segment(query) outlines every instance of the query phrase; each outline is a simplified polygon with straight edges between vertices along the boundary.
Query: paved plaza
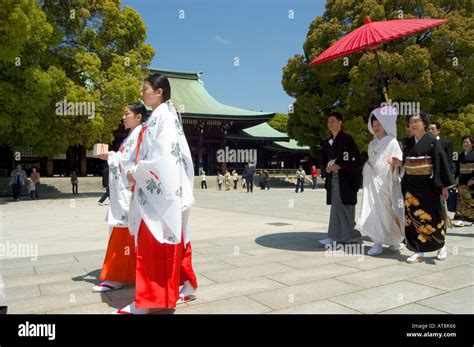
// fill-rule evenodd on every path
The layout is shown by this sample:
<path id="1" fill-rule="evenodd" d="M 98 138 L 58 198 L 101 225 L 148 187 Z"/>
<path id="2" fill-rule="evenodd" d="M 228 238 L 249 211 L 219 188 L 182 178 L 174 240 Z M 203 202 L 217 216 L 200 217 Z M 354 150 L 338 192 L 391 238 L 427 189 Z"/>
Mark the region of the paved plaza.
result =
<path id="1" fill-rule="evenodd" d="M 290 187 L 263 191 L 256 189 L 252 195 L 242 191 L 195 190 L 196 204 L 191 213 L 193 262 L 198 278 L 199 287 L 197 300 L 179 306 L 173 311 L 154 311 L 158 313 L 193 314 L 238 313 L 277 313 L 346 314 L 379 313 L 415 314 L 474 313 L 474 227 L 456 228 L 448 231 L 447 244 L 449 254 L 445 261 L 436 260 L 436 253 L 427 253 L 425 263 L 409 264 L 404 261 L 411 253 L 406 250 L 390 252 L 386 250 L 382 256 L 372 257 L 366 254 L 373 242 L 364 240 L 365 248 L 358 253 L 353 250 L 336 250 L 332 252 L 317 246 L 317 240 L 325 237 L 329 218 L 329 207 L 325 205 L 325 191 L 321 189 L 296 194 Z M 121 290 L 100 294 L 91 292 L 91 287 L 97 283 L 108 240 L 108 230 L 105 219 L 108 206 L 97 206 L 98 194 L 81 194 L 77 196 L 63 193 L 54 197 L 35 201 L 10 202 L 7 198 L 0 200 L 0 270 L 3 277 L 4 297 L 0 291 L 0 305 L 8 305 L 8 313 L 107 314 L 130 303 L 134 296 L 134 288 L 130 285 Z"/>

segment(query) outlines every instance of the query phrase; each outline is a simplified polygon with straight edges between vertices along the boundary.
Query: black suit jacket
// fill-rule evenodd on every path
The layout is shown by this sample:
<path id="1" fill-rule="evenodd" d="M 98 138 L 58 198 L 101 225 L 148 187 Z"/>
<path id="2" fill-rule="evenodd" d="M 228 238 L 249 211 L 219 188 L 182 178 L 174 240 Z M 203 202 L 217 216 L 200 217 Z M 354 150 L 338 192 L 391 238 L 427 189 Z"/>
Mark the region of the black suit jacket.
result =
<path id="1" fill-rule="evenodd" d="M 451 141 L 445 139 L 440 137 L 439 142 L 439 143 L 446 154 L 449 164 L 449 166 L 451 169 L 453 175 L 455 175 L 456 170 L 455 166 L 453 162 L 453 145 Z"/>
<path id="2" fill-rule="evenodd" d="M 325 186 L 327 194 L 326 199 L 327 204 L 331 205 L 331 185 L 332 175 L 325 172 L 329 160 L 336 159 L 335 163 L 342 168 L 338 171 L 340 190 L 340 194 L 343 204 L 348 205 L 355 205 L 357 202 L 357 192 L 361 186 L 362 178 L 362 164 L 359 150 L 355 142 L 351 136 L 341 131 L 340 131 L 335 138 L 332 145 L 328 142 L 332 137 L 321 142 L 321 173 L 325 180 Z"/>
<path id="3" fill-rule="evenodd" d="M 247 178 L 249 179 L 253 178 L 253 177 L 255 173 L 255 167 L 253 166 L 249 166 L 251 167 L 246 166 L 245 169 L 245 175 L 247 180 Z"/>

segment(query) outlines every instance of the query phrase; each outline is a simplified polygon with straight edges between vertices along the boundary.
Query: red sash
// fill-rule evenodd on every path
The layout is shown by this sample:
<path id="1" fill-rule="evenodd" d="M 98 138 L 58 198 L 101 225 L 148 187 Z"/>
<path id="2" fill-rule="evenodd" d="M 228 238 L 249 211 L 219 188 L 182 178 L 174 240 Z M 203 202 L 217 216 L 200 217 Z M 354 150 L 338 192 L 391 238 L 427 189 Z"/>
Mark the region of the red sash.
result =
<path id="1" fill-rule="evenodd" d="M 144 133 L 148 127 L 149 126 L 143 126 L 140 132 L 137 142 L 135 158 L 135 164 L 138 164 L 138 159 L 139 151 L 143 138 Z M 133 186 L 131 188 L 131 192 L 134 192 L 135 186 L 135 184 L 133 184 Z"/>

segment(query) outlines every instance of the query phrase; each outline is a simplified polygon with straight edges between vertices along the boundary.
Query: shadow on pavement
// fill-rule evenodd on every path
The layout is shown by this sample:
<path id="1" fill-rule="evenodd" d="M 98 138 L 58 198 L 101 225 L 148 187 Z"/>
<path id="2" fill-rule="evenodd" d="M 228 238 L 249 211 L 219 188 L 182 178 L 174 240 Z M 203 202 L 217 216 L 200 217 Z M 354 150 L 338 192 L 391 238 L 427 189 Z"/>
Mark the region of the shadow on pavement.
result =
<path id="1" fill-rule="evenodd" d="M 264 235 L 255 239 L 255 242 L 261 246 L 283 250 L 296 251 L 311 251 L 318 252 L 325 251 L 324 247 L 319 247 L 318 240 L 322 239 L 326 237 L 326 232 L 285 232 L 283 233 L 279 233 Z"/>
<path id="2" fill-rule="evenodd" d="M 98 270 L 94 270 L 84 275 L 73 277 L 72 280 L 76 282 L 81 281 L 91 283 L 95 285 L 98 282 L 101 270 L 102 269 L 96 269 Z"/>
<path id="3" fill-rule="evenodd" d="M 354 252 L 355 244 L 349 245 L 338 244 L 335 249 L 326 248 L 317 241 L 323 239 L 327 236 L 327 232 L 314 232 L 293 232 L 270 234 L 261 236 L 255 239 L 255 242 L 261 246 L 283 250 L 293 251 L 320 252 L 335 251 Z M 407 257 L 406 255 L 402 255 L 400 251 L 391 251 L 385 248 L 383 254 L 377 257 L 397 260 L 401 262 L 405 262 Z M 368 245 L 361 245 L 364 247 L 359 248 L 361 254 L 370 257 L 367 253 L 370 248 Z M 371 241 L 369 237 L 363 236 L 363 241 Z"/>

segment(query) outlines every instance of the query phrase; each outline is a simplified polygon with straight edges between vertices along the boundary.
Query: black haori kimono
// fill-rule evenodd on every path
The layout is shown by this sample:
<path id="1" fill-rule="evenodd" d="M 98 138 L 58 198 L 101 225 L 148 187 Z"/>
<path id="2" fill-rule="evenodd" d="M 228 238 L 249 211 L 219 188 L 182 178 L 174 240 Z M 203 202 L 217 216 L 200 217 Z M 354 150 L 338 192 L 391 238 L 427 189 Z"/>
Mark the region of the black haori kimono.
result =
<path id="1" fill-rule="evenodd" d="M 445 245 L 446 227 L 444 220 L 445 212 L 441 200 L 442 188 L 453 186 L 454 180 L 450 166 L 445 153 L 436 139 L 426 132 L 416 144 L 415 136 L 407 140 L 406 147 L 404 151 L 405 173 L 402 180 L 402 186 L 404 197 L 406 222 L 405 231 L 408 250 L 416 252 L 432 252 L 441 248 Z"/>
<path id="2" fill-rule="evenodd" d="M 341 131 L 333 139 L 332 137 L 321 142 L 321 172 L 325 180 L 326 196 L 327 204 L 331 206 L 330 218 L 328 230 L 328 237 L 334 240 L 339 241 L 353 240 L 359 238 L 361 235 L 359 231 L 354 229 L 355 223 L 355 206 L 357 202 L 357 192 L 361 186 L 362 174 L 362 166 L 359 149 L 351 136 Z M 338 164 L 342 168 L 336 173 L 326 173 L 325 169 L 331 160 L 335 160 L 335 164 Z"/>

